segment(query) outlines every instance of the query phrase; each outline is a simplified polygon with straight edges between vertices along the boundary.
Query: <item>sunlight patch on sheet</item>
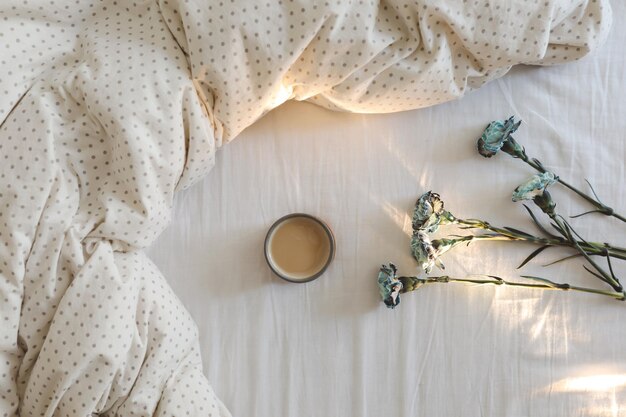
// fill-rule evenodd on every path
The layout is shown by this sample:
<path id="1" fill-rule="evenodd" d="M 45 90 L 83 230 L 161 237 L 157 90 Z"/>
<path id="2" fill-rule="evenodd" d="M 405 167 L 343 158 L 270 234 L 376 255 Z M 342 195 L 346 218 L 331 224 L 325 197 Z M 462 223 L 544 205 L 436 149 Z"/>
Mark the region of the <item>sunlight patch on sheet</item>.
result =
<path id="1" fill-rule="evenodd" d="M 605 417 L 616 417 L 624 414 L 620 412 L 626 410 L 626 403 L 622 392 L 626 387 L 626 373 L 604 373 L 582 376 L 568 377 L 560 380 L 550 385 L 544 389 L 545 392 L 566 394 L 567 393 L 586 393 L 590 407 L 585 407 L 580 410 L 583 415 Z"/>
<path id="2" fill-rule="evenodd" d="M 412 236 L 412 219 L 410 215 L 405 211 L 399 209 L 390 203 L 385 200 L 382 204 L 382 208 L 392 221 L 408 236 Z"/>
<path id="3" fill-rule="evenodd" d="M 599 374 L 601 375 L 596 375 L 573 377 L 565 378 L 551 385 L 550 390 L 557 392 L 606 392 L 624 389 L 626 386 L 626 374 Z"/>
<path id="4" fill-rule="evenodd" d="M 409 160 L 406 153 L 403 153 L 398 144 L 394 141 L 392 137 L 386 137 L 384 143 L 388 152 L 416 182 L 420 184 L 420 187 L 424 192 L 429 190 L 424 189 L 425 184 L 431 183 L 427 175 L 430 173 L 428 169 L 422 169 L 425 167 L 417 165 L 414 160 Z"/>
<path id="5" fill-rule="evenodd" d="M 551 301 L 544 298 L 545 294 L 534 290 L 505 288 L 499 288 L 495 295 L 495 301 L 492 308 L 493 312 L 505 328 L 512 332 L 520 334 L 525 341 L 525 347 L 530 354 L 538 356 L 549 355 L 554 358 L 565 357 L 569 354 L 569 344 L 572 337 L 568 322 L 569 318 L 563 314 Z M 538 293 L 534 297 L 531 292 Z M 528 294 L 527 298 L 522 296 Z"/>

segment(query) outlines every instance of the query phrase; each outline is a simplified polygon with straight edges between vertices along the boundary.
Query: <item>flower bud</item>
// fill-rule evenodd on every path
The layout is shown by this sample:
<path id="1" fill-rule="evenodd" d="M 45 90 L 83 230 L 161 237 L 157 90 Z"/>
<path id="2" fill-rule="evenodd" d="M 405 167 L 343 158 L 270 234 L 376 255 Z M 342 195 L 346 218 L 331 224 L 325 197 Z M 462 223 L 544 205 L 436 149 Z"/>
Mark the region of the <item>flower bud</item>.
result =
<path id="1" fill-rule="evenodd" d="M 551 217 L 555 215 L 555 210 L 556 204 L 553 200 L 550 194 L 547 190 L 544 190 L 542 194 L 536 196 L 533 200 L 536 205 L 545 213 Z"/>
<path id="2" fill-rule="evenodd" d="M 509 136 L 507 140 L 503 143 L 501 150 L 506 153 L 514 157 L 514 158 L 518 158 L 525 159 L 526 156 L 524 147 L 519 144 L 512 136 Z"/>

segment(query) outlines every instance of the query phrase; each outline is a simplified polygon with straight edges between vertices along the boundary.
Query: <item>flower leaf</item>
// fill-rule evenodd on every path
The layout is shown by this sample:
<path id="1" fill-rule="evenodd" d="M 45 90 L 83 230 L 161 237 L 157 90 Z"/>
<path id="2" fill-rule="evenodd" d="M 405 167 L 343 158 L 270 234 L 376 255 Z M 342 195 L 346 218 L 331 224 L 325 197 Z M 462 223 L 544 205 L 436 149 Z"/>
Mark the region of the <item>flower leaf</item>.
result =
<path id="1" fill-rule="evenodd" d="M 568 234 L 564 231 L 557 225 L 556 224 L 551 222 L 550 225 L 561 234 L 564 238 L 569 239 L 569 238 Z"/>
<path id="2" fill-rule="evenodd" d="M 564 222 L 567 228 L 573 233 L 586 245 L 590 246 L 588 242 L 579 234 L 569 225 L 565 219 L 560 216 Z"/>
<path id="3" fill-rule="evenodd" d="M 583 268 L 593 275 L 602 280 L 603 281 L 608 282 L 604 277 L 599 274 L 594 272 L 585 265 L 583 265 Z"/>
<path id="4" fill-rule="evenodd" d="M 541 231 L 548 236 L 553 238 L 557 238 L 559 237 L 547 231 L 547 229 L 540 223 L 535 215 L 529 207 L 525 204 L 523 204 L 524 207 L 528 212 L 534 222 Z"/>
<path id="5" fill-rule="evenodd" d="M 540 254 L 540 253 L 552 245 L 545 245 L 541 247 L 532 252 L 516 269 L 520 269 L 535 257 Z"/>
<path id="6" fill-rule="evenodd" d="M 594 188 L 591 184 L 588 179 L 585 179 L 585 180 L 590 188 L 597 201 L 602 204 L 602 203 L 596 192 Z"/>
<path id="7" fill-rule="evenodd" d="M 584 212 L 580 214 L 571 216 L 568 217 L 572 218 L 578 218 L 588 214 L 595 213 L 602 213 L 602 211 L 598 210 L 589 210 L 591 211 Z"/>
<path id="8" fill-rule="evenodd" d="M 607 261 L 610 273 L 611 273 L 611 277 L 619 284 L 620 283 L 619 280 L 614 273 L 610 256 L 607 250 L 606 255 Z"/>
<path id="9" fill-rule="evenodd" d="M 522 278 L 525 278 L 535 280 L 546 284 L 553 287 L 557 285 L 559 285 L 550 280 L 543 278 L 535 276 L 527 275 L 521 275 Z"/>
<path id="10" fill-rule="evenodd" d="M 557 289 L 566 290 L 570 289 L 570 285 L 566 283 L 561 284 L 547 279 L 535 276 L 525 275 L 523 275 L 520 277 L 530 279 L 541 282 L 549 286 Z"/>
<path id="11" fill-rule="evenodd" d="M 582 254 L 578 253 L 576 254 L 570 255 L 559 259 L 555 261 L 551 262 L 547 264 L 542 265 L 543 267 L 547 267 L 555 264 L 558 263 L 571 259 L 582 256 Z"/>

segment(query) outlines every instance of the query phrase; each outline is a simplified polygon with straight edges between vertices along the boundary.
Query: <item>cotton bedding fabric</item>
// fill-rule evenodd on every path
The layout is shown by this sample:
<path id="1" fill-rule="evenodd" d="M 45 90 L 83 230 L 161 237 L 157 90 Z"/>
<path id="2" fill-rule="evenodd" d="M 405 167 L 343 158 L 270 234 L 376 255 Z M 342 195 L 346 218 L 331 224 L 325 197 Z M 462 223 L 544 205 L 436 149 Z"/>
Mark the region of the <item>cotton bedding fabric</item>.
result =
<path id="1" fill-rule="evenodd" d="M 418 1 L 311 3 L 307 2 L 93 1 L 3 1 L 0 5 L 0 233 L 0 355 L 0 411 L 6 416 L 143 415 L 188 415 L 229 416 L 228 411 L 216 397 L 202 372 L 197 326 L 144 251 L 170 223 L 174 193 L 195 183 L 213 167 L 216 150 L 273 108 L 290 99 L 305 100 L 335 110 L 376 113 L 415 109 L 448 101 L 505 74 L 514 64 L 558 64 L 583 57 L 606 38 L 612 18 L 607 1 L 532 1 L 511 3 Z"/>

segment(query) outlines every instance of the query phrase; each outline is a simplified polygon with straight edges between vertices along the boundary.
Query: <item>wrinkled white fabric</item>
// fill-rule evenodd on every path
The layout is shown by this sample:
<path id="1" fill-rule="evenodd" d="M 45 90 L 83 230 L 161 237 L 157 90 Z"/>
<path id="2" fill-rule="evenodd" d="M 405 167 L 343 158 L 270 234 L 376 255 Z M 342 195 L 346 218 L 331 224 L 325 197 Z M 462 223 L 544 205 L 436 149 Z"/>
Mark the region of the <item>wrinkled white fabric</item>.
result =
<path id="1" fill-rule="evenodd" d="M 127 415 L 229 415 L 202 375 L 196 325 L 143 252 L 169 223 L 174 192 L 195 182 L 212 167 L 216 149 L 270 110 L 289 99 L 309 100 L 330 108 L 362 112 L 390 112 L 428 106 L 462 96 L 466 90 L 502 75 L 517 63 L 550 64 L 581 58 L 605 38 L 611 20 L 606 1 L 571 1 L 523 2 L 505 6 L 481 2 L 340 2 L 336 4 L 169 1 L 51 1 L 5 0 L 0 6 L 0 240 L 0 321 L 0 409 L 6 416 Z"/>

